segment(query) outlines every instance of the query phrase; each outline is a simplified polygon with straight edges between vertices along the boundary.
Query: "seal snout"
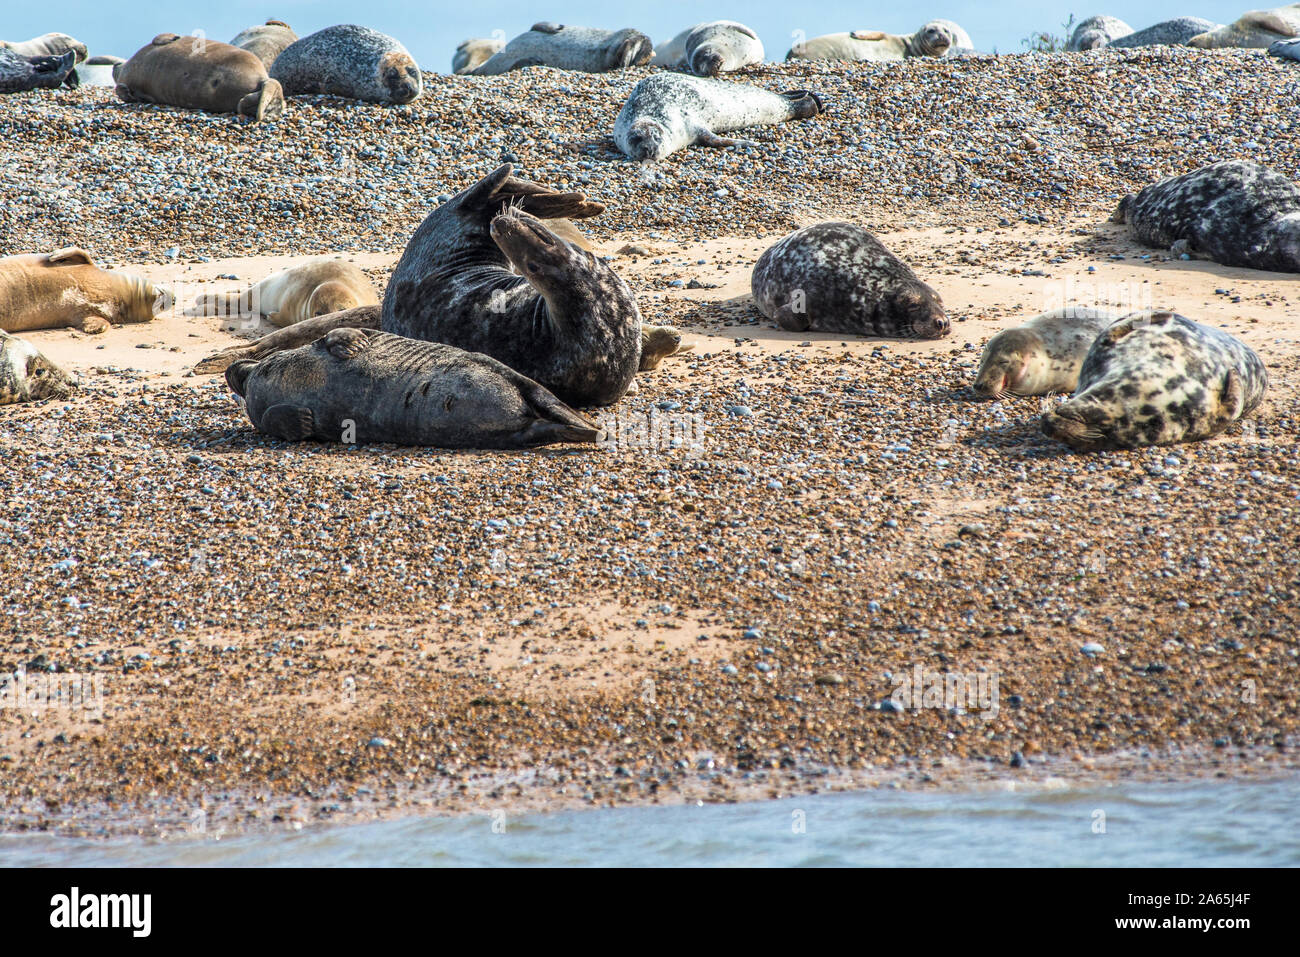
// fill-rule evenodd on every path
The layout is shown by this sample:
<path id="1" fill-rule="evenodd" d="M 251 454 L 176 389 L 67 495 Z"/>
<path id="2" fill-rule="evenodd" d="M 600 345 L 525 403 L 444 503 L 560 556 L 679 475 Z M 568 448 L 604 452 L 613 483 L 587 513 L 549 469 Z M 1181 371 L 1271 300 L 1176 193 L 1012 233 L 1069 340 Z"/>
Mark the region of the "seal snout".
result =
<path id="1" fill-rule="evenodd" d="M 242 397 L 246 395 L 247 380 L 258 364 L 258 360 L 244 359 L 231 364 L 227 369 L 225 375 L 228 384 L 234 392 Z"/>

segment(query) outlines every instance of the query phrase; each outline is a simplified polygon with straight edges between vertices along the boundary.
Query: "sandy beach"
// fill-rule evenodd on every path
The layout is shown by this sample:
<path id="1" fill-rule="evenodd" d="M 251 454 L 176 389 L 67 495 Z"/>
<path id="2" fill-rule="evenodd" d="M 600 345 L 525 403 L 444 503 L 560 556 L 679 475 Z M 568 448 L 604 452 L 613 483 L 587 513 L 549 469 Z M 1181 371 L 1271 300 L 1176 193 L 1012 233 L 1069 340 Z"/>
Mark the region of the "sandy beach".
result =
<path id="1" fill-rule="evenodd" d="M 834 107 L 819 121 L 757 130 L 758 150 L 690 150 L 655 170 L 618 160 L 604 134 L 638 74 L 586 77 L 536 69 L 489 80 L 428 76 L 426 98 L 396 110 L 307 96 L 275 127 L 110 101 L 110 90 L 23 94 L 0 100 L 0 187 L 22 199 L 0 209 L 2 255 L 81 244 L 110 266 L 176 287 L 177 309 L 94 337 L 59 329 L 24 336 L 83 383 L 72 401 L 0 408 L 0 673 L 94 678 L 95 708 L 0 708 L 0 828 L 182 834 L 196 806 L 236 829 L 400 813 L 738 799 L 850 787 L 1040 786 L 1055 779 L 1269 774 L 1294 768 L 1297 739 L 1297 510 L 1300 506 L 1300 289 L 1294 276 L 1185 261 L 1139 246 L 1107 219 L 1119 196 L 1160 176 L 1245 152 L 1296 179 L 1300 166 L 1293 115 L 1300 74 L 1259 52 L 1163 50 L 870 65 L 771 66 L 749 78 L 772 89 L 825 87 Z M 637 294 L 645 321 L 680 326 L 691 351 L 669 358 L 614 409 L 587 412 L 624 430 L 606 447 L 482 453 L 284 443 L 256 433 L 222 378 L 191 375 L 195 362 L 260 330 L 182 314 L 197 293 L 238 288 L 315 254 L 343 254 L 382 287 L 423 215 L 505 158 L 537 182 L 582 189 L 610 208 L 582 228 Z M 1071 302 L 1118 310 L 1163 306 L 1241 337 L 1266 361 L 1272 390 L 1255 416 L 1209 442 L 1132 452 L 1078 455 L 1040 435 L 1035 421 L 1051 398 L 980 402 L 968 388 L 983 344 L 996 331 Z M 831 217 L 864 224 L 942 294 L 954 331 L 931 343 L 783 332 L 758 315 L 748 288 L 753 261 L 787 230 Z M 881 706 L 916 671 L 997 677 L 997 708 Z M 1195 100 L 1209 68 L 1233 97 L 1232 122 Z M 669 444 L 644 425 L 688 427 L 693 441 Z M 53 129 L 63 156 L 55 166 L 36 134 Z M 448 128 L 457 115 L 473 118 L 467 147 Z M 935 110 L 941 87 L 957 114 Z"/>

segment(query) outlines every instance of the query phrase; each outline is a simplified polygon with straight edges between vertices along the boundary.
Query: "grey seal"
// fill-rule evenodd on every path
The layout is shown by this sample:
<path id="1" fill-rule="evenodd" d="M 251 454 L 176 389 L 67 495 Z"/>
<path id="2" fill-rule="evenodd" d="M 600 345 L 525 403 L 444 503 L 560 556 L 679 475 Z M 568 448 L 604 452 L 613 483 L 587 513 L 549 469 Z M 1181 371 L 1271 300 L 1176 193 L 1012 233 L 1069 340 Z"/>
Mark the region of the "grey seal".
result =
<path id="1" fill-rule="evenodd" d="M 1067 43 L 1067 50 L 1076 52 L 1105 47 L 1119 38 L 1127 36 L 1134 32 L 1130 26 L 1117 18 L 1104 15 L 1090 17 L 1082 21 L 1076 26 Z"/>
<path id="2" fill-rule="evenodd" d="M 717 135 L 753 126 L 772 124 L 816 116 L 826 108 L 819 96 L 803 89 L 776 93 L 750 85 L 673 73 L 658 73 L 639 81 L 615 120 L 614 141 L 624 154 L 636 161 L 661 160 L 679 150 L 695 144 L 720 148 L 751 143 L 747 141 Z"/>
<path id="3" fill-rule="evenodd" d="M 297 35 L 287 23 L 281 20 L 271 19 L 260 25 L 248 28 L 240 32 L 230 41 L 231 45 L 247 50 L 259 58 L 268 70 L 284 50 L 299 39 Z"/>
<path id="4" fill-rule="evenodd" d="M 379 443 L 456 448 L 526 448 L 561 442 L 596 442 L 601 432 L 544 388 L 495 359 L 446 345 L 409 339 L 374 330 L 343 328 L 333 330 L 312 344 L 272 355 L 262 361 L 238 360 L 225 371 L 229 386 L 245 400 L 248 417 L 259 431 L 290 441 L 311 439 L 362 444 Z"/>
<path id="5" fill-rule="evenodd" d="M 1080 450 L 1131 448 L 1199 440 L 1216 435 L 1254 410 L 1268 389 L 1268 374 L 1257 354 L 1234 336 L 1167 311 L 1147 311 L 1126 316 L 1107 328 L 1093 343 L 1081 368 L 1077 390 L 1072 398 L 1044 414 L 1040 423 L 1044 434 Z"/>
<path id="6" fill-rule="evenodd" d="M 6 48 L 0 48 L 0 94 L 23 92 L 44 88 L 54 89 L 66 84 L 75 87 L 79 82 L 75 69 L 76 63 L 75 52 L 69 51 L 59 56 L 24 56 Z"/>
<path id="7" fill-rule="evenodd" d="M 1074 392 L 1083 362 L 1096 336 L 1119 317 L 1107 311 L 1075 307 L 1068 307 L 1040 315 L 1017 327 L 1001 331 L 991 338 L 983 351 L 972 390 L 980 397 L 1002 399 L 1008 395 L 1031 396 Z"/>
<path id="8" fill-rule="evenodd" d="M 1181 175 L 1167 178 L 1123 199 L 1110 221 L 1128 224 L 1134 237 L 1144 245 L 1197 255 L 1223 265 L 1288 272 L 1300 272 L 1300 187 L 1270 168 L 1245 160 L 1224 160 Z"/>
<path id="9" fill-rule="evenodd" d="M 0 405 L 52 399 L 67 399 L 76 387 L 75 381 L 29 342 L 0 330 Z"/>
<path id="10" fill-rule="evenodd" d="M 790 331 L 848 332 L 860 335 L 930 339 L 945 336 L 951 327 L 938 294 L 864 228 L 848 222 L 825 222 L 795 231 L 763 252 L 752 271 L 751 287 L 756 305 L 762 314 Z"/>
<path id="11" fill-rule="evenodd" d="M 544 66 L 580 72 L 599 73 L 619 70 L 648 63 L 655 52 L 650 38 L 640 31 L 629 28 L 614 31 L 587 27 L 562 25 L 551 22 L 538 22 L 529 31 L 514 38 L 489 59 L 471 71 L 469 75 L 482 76 L 496 75 L 532 66 Z"/>
<path id="12" fill-rule="evenodd" d="M 241 114 L 256 122 L 273 120 L 283 114 L 284 99 L 280 84 L 269 77 L 261 61 L 252 53 L 227 44 L 201 38 L 168 33 L 159 35 L 125 62 L 114 68 L 117 96 L 125 102 L 157 103 L 212 112 Z"/>
<path id="13" fill-rule="evenodd" d="M 453 56 L 452 67 L 453 74 L 467 75 L 506 46 L 504 39 L 495 38 L 473 38 L 462 41 L 457 47 Z"/>
<path id="14" fill-rule="evenodd" d="M 786 60 L 806 60 L 839 59 L 855 61 L 895 62 L 914 57 L 942 57 L 947 55 L 954 46 L 962 45 L 962 49 L 969 49 L 970 37 L 952 21 L 934 20 L 926 23 L 911 35 L 896 35 L 877 30 L 858 30 L 815 37 L 797 44 L 787 53 Z"/>
<path id="15" fill-rule="evenodd" d="M 667 67 L 681 67 L 698 76 L 716 76 L 724 72 L 732 72 L 748 66 L 761 65 L 764 59 L 764 49 L 760 39 L 752 29 L 736 21 L 720 20 L 697 24 L 684 31 L 655 52 L 655 60 Z"/>
<path id="16" fill-rule="evenodd" d="M 274 61 L 269 72 L 283 87 L 286 95 L 327 94 L 376 103 L 403 104 L 417 99 L 423 92 L 423 78 L 419 67 L 403 45 L 395 39 L 377 31 L 357 25 L 335 25 L 306 36 L 285 48 Z"/>
<path id="17" fill-rule="evenodd" d="M 1248 48 L 1266 49 L 1278 40 L 1300 36 L 1300 3 L 1270 9 L 1251 11 L 1245 14 L 1232 23 L 1193 37 L 1187 41 L 1188 45 L 1203 49 Z"/>
<path id="18" fill-rule="evenodd" d="M 1274 56 L 1300 61 L 1300 38 L 1287 40 L 1279 40 L 1275 42 L 1268 48 L 1268 52 Z"/>
<path id="19" fill-rule="evenodd" d="M 0 42 L 0 48 L 8 48 L 18 55 L 30 57 L 45 57 L 52 56 L 59 57 L 70 51 L 74 52 L 77 64 L 86 61 L 88 54 L 87 45 L 66 34 L 60 33 L 49 33 L 26 41 L 12 42 Z"/>
<path id="20" fill-rule="evenodd" d="M 1111 41 L 1109 46 L 1116 48 L 1137 48 L 1158 45 L 1186 45 L 1191 38 L 1207 31 L 1217 29 L 1218 25 L 1212 21 L 1196 17 L 1178 17 L 1151 26 Z"/>

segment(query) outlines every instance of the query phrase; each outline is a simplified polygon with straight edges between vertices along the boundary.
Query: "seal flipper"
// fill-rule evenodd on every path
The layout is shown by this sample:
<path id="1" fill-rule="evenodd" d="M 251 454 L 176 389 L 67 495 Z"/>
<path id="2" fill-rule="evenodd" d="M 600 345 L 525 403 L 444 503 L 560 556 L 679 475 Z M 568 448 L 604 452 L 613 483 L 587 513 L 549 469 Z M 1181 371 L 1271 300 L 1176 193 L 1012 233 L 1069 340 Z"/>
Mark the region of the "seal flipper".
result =
<path id="1" fill-rule="evenodd" d="M 1109 222 L 1115 224 L 1126 224 L 1128 213 L 1136 194 L 1127 194 L 1120 202 L 1115 210 L 1109 218 Z"/>
<path id="2" fill-rule="evenodd" d="M 707 128 L 701 127 L 694 132 L 694 144 L 714 148 L 727 148 L 737 146 L 745 146 L 756 147 L 760 144 L 750 140 L 720 136 Z"/>
<path id="3" fill-rule="evenodd" d="M 377 330 L 371 330 L 355 328 L 339 328 L 329 332 L 320 341 L 323 347 L 337 359 L 342 360 L 350 360 L 359 355 L 370 346 L 372 337 L 378 334 Z"/>
<path id="4" fill-rule="evenodd" d="M 1229 370 L 1226 376 L 1223 390 L 1220 397 L 1220 402 L 1211 426 L 1211 433 L 1216 434 L 1225 429 L 1242 415 L 1245 405 L 1245 393 L 1239 373 L 1235 370 Z"/>
<path id="5" fill-rule="evenodd" d="M 808 330 L 810 326 L 810 322 L 806 312 L 795 312 L 789 302 L 779 308 L 776 312 L 775 319 L 780 327 L 788 331 L 802 332 Z"/>
<path id="6" fill-rule="evenodd" d="M 781 96 L 791 101 L 792 118 L 799 119 L 811 118 L 826 111 L 824 100 L 816 93 L 806 90 L 788 90 L 780 93 Z"/>
<path id="7" fill-rule="evenodd" d="M 78 247 L 64 247 L 49 254 L 46 260 L 48 265 L 95 265 L 89 253 Z"/>
<path id="8" fill-rule="evenodd" d="M 285 102 L 282 86 L 277 80 L 268 78 L 264 80 L 258 90 L 243 97 L 237 107 L 237 112 L 242 115 L 249 116 L 253 123 L 259 123 L 277 119 L 284 114 Z"/>
<path id="9" fill-rule="evenodd" d="M 96 335 L 104 333 L 110 328 L 111 324 L 103 317 L 91 314 L 84 316 L 78 321 L 74 323 L 74 327 L 87 334 Z"/>
<path id="10" fill-rule="evenodd" d="M 259 360 L 275 353 L 310 344 L 335 329 L 348 328 L 380 329 L 380 306 L 367 306 L 305 320 L 269 334 L 250 344 L 229 347 L 203 360 L 194 367 L 195 374 L 211 374 L 225 371 L 240 360 Z"/>
<path id="11" fill-rule="evenodd" d="M 1109 326 L 1102 334 L 1106 342 L 1111 343 L 1117 342 L 1138 328 L 1154 325 L 1164 325 L 1174 318 L 1174 314 L 1167 311 L 1154 311 L 1132 314 L 1121 319 Z"/>
<path id="12" fill-rule="evenodd" d="M 563 25 L 548 21 L 543 21 L 534 24 L 530 29 L 532 31 L 552 35 L 558 33 L 563 29 Z"/>
<path id="13" fill-rule="evenodd" d="M 260 423 L 256 423 L 259 430 L 265 433 L 291 441 L 298 441 L 310 438 L 314 435 L 314 416 L 311 409 L 304 407 L 287 404 L 277 404 L 264 411 Z"/>
<path id="14" fill-rule="evenodd" d="M 539 219 L 567 218 L 572 219 L 589 218 L 603 212 L 605 205 L 588 200 L 585 194 L 579 192 L 559 193 L 545 186 L 511 176 L 513 165 L 506 162 L 466 191 L 460 200 L 462 208 L 492 209 L 494 214 L 498 208 L 497 204 L 518 206 Z"/>
<path id="15" fill-rule="evenodd" d="M 885 32 L 877 30 L 854 30 L 849 33 L 851 39 L 876 41 L 885 39 L 888 35 Z"/>

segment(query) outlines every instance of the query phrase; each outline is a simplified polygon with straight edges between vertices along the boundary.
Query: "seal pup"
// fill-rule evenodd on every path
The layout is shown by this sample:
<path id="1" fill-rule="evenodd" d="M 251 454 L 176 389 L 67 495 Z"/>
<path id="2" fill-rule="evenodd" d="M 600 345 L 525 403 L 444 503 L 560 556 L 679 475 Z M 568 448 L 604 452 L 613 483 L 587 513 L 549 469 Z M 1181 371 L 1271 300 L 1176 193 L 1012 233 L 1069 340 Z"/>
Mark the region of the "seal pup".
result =
<path id="1" fill-rule="evenodd" d="M 1217 29 L 1219 25 L 1212 21 L 1197 17 L 1177 17 L 1137 31 L 1111 41 L 1108 46 L 1119 48 L 1136 48 L 1159 45 L 1186 45 L 1191 38 L 1205 32 Z"/>
<path id="2" fill-rule="evenodd" d="M 1110 222 L 1128 224 L 1135 239 L 1148 246 L 1168 249 L 1175 254 L 1186 252 L 1224 265 L 1287 272 L 1300 272 L 1300 187 L 1270 168 L 1245 160 L 1226 160 L 1158 182 L 1122 199 Z"/>
<path id="3" fill-rule="evenodd" d="M 30 57 L 45 57 L 52 56 L 59 57 L 70 51 L 74 52 L 77 64 L 86 61 L 88 56 L 88 46 L 65 33 L 48 33 L 26 41 L 14 42 L 0 42 L 0 48 L 8 48 L 18 55 Z"/>
<path id="4" fill-rule="evenodd" d="M 668 67 L 681 67 L 698 76 L 715 77 L 724 72 L 731 72 L 753 65 L 762 65 L 764 58 L 764 48 L 756 33 L 750 28 L 736 21 L 721 20 L 697 24 L 687 29 L 665 45 L 655 52 L 654 60 Z M 670 62 L 667 57 L 676 53 L 675 59 Z"/>
<path id="5" fill-rule="evenodd" d="M 1004 399 L 1007 395 L 1032 396 L 1074 392 L 1083 362 L 1096 336 L 1120 316 L 1102 310 L 1074 307 L 1046 312 L 1019 326 L 999 332 L 985 345 L 973 386 L 974 392 L 982 398 Z"/>
<path id="6" fill-rule="evenodd" d="M 186 314 L 193 316 L 226 316 L 244 318 L 261 317 L 282 328 L 309 319 L 380 302 L 379 296 L 363 271 L 353 264 L 340 259 L 322 256 L 310 259 L 274 274 L 240 292 L 208 293 L 198 296 Z"/>
<path id="7" fill-rule="evenodd" d="M 621 151 L 631 159 L 644 162 L 660 160 L 693 144 L 719 148 L 741 145 L 757 145 L 750 141 L 725 137 L 718 134 L 753 126 L 773 124 L 816 116 L 826 108 L 819 96 L 804 89 L 776 93 L 751 85 L 672 73 L 658 73 L 639 81 L 616 118 L 613 137 Z"/>
<path id="8" fill-rule="evenodd" d="M 254 123 L 272 120 L 283 114 L 284 98 L 280 84 L 269 78 L 261 61 L 252 53 L 218 41 L 167 33 L 159 35 L 125 62 L 115 67 L 116 95 L 125 102 L 155 103 L 219 113 L 235 113 L 249 117 Z"/>
<path id="9" fill-rule="evenodd" d="M 263 24 L 245 29 L 239 33 L 230 41 L 231 45 L 247 50 L 259 58 L 268 71 L 281 52 L 300 38 L 285 21 L 270 19 Z"/>
<path id="10" fill-rule="evenodd" d="M 93 87 L 115 87 L 116 83 L 115 74 L 115 67 L 125 62 L 124 58 L 107 55 L 101 55 L 88 58 L 85 62 L 78 65 L 75 69 L 80 84 Z"/>
<path id="11" fill-rule="evenodd" d="M 1067 51 L 1077 52 L 1101 48 L 1110 44 L 1116 39 L 1130 35 L 1134 32 L 1132 27 L 1117 18 L 1104 15 L 1088 17 L 1076 26 L 1067 43 Z"/>
<path id="12" fill-rule="evenodd" d="M 374 330 L 344 328 L 333 330 L 312 344 L 255 361 L 239 360 L 226 369 L 227 384 L 245 400 L 248 416 L 257 430 L 290 441 L 309 439 L 363 444 L 378 443 L 456 448 L 526 448 L 562 442 L 596 442 L 602 433 L 546 389 L 496 359 L 443 344 L 409 339 Z"/>
<path id="13" fill-rule="evenodd" d="M 1043 415 L 1040 426 L 1045 435 L 1081 450 L 1132 448 L 1199 440 L 1214 436 L 1251 412 L 1263 398 L 1269 384 L 1265 367 L 1255 352 L 1233 336 L 1166 311 L 1145 311 L 1120 318 L 1097 337 L 1085 358 L 1074 397 Z"/>
<path id="14" fill-rule="evenodd" d="M 800 229 L 778 241 L 760 256 L 751 275 L 751 288 L 758 311 L 788 331 L 845 332 L 886 337 L 932 339 L 948 335 L 950 325 L 939 295 L 865 229 L 847 222 L 825 222 Z"/>
<path id="15" fill-rule="evenodd" d="M 453 57 L 452 66 L 453 75 L 467 75 L 506 46 L 503 38 L 494 37 L 492 38 L 473 38 L 462 41 L 457 47 Z"/>
<path id="16" fill-rule="evenodd" d="M 30 57 L 18 54 L 7 48 L 0 48 L 0 94 L 23 92 L 44 88 L 54 89 L 66 84 L 76 86 L 78 82 L 75 66 L 75 55 L 71 50 L 59 56 L 38 56 Z"/>
<path id="17" fill-rule="evenodd" d="M 559 193 L 510 175 L 513 167 L 507 163 L 433 211 L 418 228 L 394 270 L 383 301 L 382 329 L 398 335 L 444 343 L 490 355 L 548 388 L 562 400 L 576 406 L 604 406 L 617 401 L 629 388 L 640 364 L 641 318 L 633 293 L 623 280 L 597 257 L 551 232 L 541 219 L 592 217 L 605 209 L 579 193 Z"/>
<path id="18" fill-rule="evenodd" d="M 329 94 L 375 103 L 404 104 L 417 99 L 423 92 L 422 72 L 404 46 L 394 38 L 365 27 L 354 25 L 336 25 L 318 31 L 291 44 L 274 60 L 269 74 L 283 85 L 286 95 Z"/>
<path id="19" fill-rule="evenodd" d="M 69 247 L 47 254 L 26 254 L 0 258 L 0 329 L 11 332 L 70 327 L 91 334 L 103 333 L 112 324 L 150 322 L 156 315 L 171 308 L 174 302 L 171 291 L 139 277 L 103 270 L 95 265 L 89 253 L 76 247 Z"/>
<path id="20" fill-rule="evenodd" d="M 894 62 L 913 57 L 944 57 L 955 44 L 956 36 L 947 25 L 952 21 L 929 21 L 911 35 L 896 35 L 877 30 L 858 30 L 815 37 L 795 45 L 787 54 L 786 60 L 809 60 L 838 59 L 856 61 Z M 961 30 L 962 37 L 969 44 L 969 37 Z"/>
<path id="21" fill-rule="evenodd" d="M 1255 48 L 1266 49 L 1278 40 L 1300 36 L 1300 3 L 1264 10 L 1250 11 L 1232 23 L 1192 37 L 1186 42 L 1191 46 L 1204 49 L 1240 48 Z"/>
<path id="22" fill-rule="evenodd" d="M 67 399 L 76 387 L 75 381 L 30 343 L 0 330 L 0 406 L 46 399 Z"/>
<path id="23" fill-rule="evenodd" d="M 496 75 L 532 66 L 544 66 L 573 71 L 593 73 L 609 72 L 647 64 L 655 52 L 650 37 L 630 27 L 614 31 L 586 27 L 562 25 L 550 22 L 538 22 L 529 31 L 514 38 L 489 59 L 471 71 L 469 75 L 482 76 Z"/>

